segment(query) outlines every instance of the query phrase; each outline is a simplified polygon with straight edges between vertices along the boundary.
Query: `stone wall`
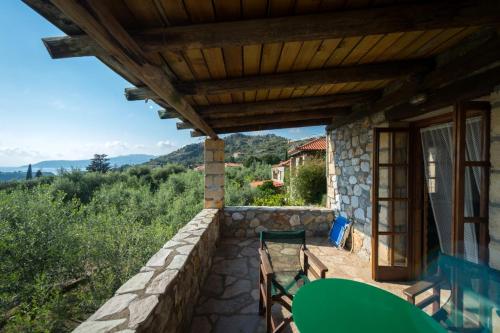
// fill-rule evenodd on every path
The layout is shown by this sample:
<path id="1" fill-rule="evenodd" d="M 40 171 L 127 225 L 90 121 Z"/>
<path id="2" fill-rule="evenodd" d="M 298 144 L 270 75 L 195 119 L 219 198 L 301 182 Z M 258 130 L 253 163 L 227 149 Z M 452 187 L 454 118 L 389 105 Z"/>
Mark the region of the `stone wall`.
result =
<path id="1" fill-rule="evenodd" d="M 491 114 L 491 125 L 490 148 L 491 173 L 490 176 L 490 189 L 489 198 L 490 202 L 489 209 L 489 223 L 490 241 L 489 248 L 490 266 L 500 270 L 500 186 L 500 86 L 490 95 L 490 101 L 492 105 Z"/>
<path id="2" fill-rule="evenodd" d="M 189 326 L 195 304 L 206 277 L 211 268 L 212 260 L 220 233 L 219 210 L 215 209 L 204 209 L 186 225 L 154 255 L 149 260 L 144 267 L 117 290 L 114 297 L 110 299 L 86 321 L 76 328 L 75 332 L 81 333 L 98 332 L 102 333 L 107 332 L 181 332 L 186 330 Z"/>
<path id="3" fill-rule="evenodd" d="M 292 230 L 305 229 L 308 236 L 317 236 L 326 237 L 330 229 L 334 216 L 332 209 L 313 207 L 272 207 L 250 206 L 236 206 L 234 207 L 225 207 L 224 210 L 221 231 L 223 237 L 235 237 L 239 238 L 250 237 L 257 237 L 261 231 L 272 230 Z"/>
<path id="4" fill-rule="evenodd" d="M 373 127 L 382 126 L 385 120 L 382 112 L 355 122 L 327 132 L 327 206 L 334 210 L 335 214 L 350 218 L 354 221 L 354 229 L 352 242 L 353 250 L 365 258 L 369 258 L 371 251 L 371 215 L 372 211 L 371 200 L 372 174 Z"/>

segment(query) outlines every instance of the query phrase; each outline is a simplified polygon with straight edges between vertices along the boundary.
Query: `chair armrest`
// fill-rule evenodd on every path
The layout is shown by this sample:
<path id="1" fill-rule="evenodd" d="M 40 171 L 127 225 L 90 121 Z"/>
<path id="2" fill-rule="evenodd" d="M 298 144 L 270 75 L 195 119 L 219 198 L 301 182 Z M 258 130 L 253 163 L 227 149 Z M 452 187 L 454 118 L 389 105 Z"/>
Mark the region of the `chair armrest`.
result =
<path id="1" fill-rule="evenodd" d="M 433 276 L 424 280 L 420 281 L 410 287 L 403 290 L 403 292 L 407 297 L 407 299 L 412 301 L 413 304 L 415 304 L 415 298 L 419 295 L 432 288 L 436 288 L 437 287 L 443 282 L 441 278 L 438 276 Z"/>
<path id="2" fill-rule="evenodd" d="M 304 249 L 303 251 L 305 256 L 319 269 L 321 274 L 321 278 L 324 278 L 328 269 L 316 256 L 307 249 Z"/>
<path id="3" fill-rule="evenodd" d="M 266 254 L 263 249 L 259 248 L 260 263 L 264 274 L 268 276 L 271 275 L 275 274 L 274 273 L 273 269 Z"/>

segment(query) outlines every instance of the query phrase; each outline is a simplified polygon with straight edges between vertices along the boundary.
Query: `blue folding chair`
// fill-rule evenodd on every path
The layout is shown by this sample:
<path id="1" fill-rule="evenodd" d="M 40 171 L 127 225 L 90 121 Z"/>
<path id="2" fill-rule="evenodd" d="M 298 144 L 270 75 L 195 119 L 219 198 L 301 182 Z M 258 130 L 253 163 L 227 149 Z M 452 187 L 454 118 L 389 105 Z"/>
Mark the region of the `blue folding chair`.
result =
<path id="1" fill-rule="evenodd" d="M 344 238 L 350 226 L 350 223 L 347 218 L 340 216 L 338 216 L 334 221 L 330 230 L 329 237 L 330 242 L 335 246 L 338 248 L 342 247 L 344 243 Z"/>

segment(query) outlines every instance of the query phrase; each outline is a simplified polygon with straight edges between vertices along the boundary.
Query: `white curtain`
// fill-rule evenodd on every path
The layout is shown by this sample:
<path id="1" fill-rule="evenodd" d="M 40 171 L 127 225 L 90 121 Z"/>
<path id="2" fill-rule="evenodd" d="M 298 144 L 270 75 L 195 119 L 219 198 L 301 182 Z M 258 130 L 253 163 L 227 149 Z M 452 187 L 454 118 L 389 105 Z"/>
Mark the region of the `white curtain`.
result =
<path id="1" fill-rule="evenodd" d="M 441 251 L 446 254 L 451 254 L 452 250 L 452 241 L 451 237 L 452 229 L 452 209 L 451 205 L 452 193 L 453 153 L 453 131 L 451 123 L 446 123 L 425 128 L 421 130 L 423 153 L 426 178 L 428 183 L 435 182 L 434 191 L 430 191 L 429 195 L 432 209 L 437 228 Z M 435 167 L 433 172 L 431 169 L 432 163 Z"/>
<path id="2" fill-rule="evenodd" d="M 451 234 L 452 228 L 452 192 L 453 158 L 453 123 L 446 123 L 425 128 L 421 130 L 422 144 L 426 178 L 429 185 L 429 179 L 434 177 L 434 189 L 429 194 L 432 209 L 437 228 L 441 251 L 447 254 L 451 254 L 452 244 Z M 472 176 L 470 168 L 466 168 L 464 192 L 464 213 L 465 217 L 477 215 L 477 207 L 480 184 L 480 168 L 472 168 Z M 466 123 L 466 159 L 472 161 L 480 160 L 481 154 L 481 118 L 469 118 Z M 478 247 L 475 224 L 465 223 L 464 228 L 464 253 L 466 260 L 478 263 Z M 430 170 L 433 163 L 435 165 L 434 170 Z"/>

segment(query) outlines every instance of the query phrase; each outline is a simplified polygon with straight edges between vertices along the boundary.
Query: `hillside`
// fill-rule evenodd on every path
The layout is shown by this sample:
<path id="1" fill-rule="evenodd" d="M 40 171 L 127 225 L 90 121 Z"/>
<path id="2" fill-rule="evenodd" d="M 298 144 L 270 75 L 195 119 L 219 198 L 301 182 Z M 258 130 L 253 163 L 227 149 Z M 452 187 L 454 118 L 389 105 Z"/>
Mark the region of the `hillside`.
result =
<path id="1" fill-rule="evenodd" d="M 90 163 L 90 158 L 85 160 L 48 160 L 39 162 L 32 164 L 33 173 L 39 170 L 55 173 L 62 168 L 67 170 L 74 169 L 84 170 Z M 113 157 L 109 157 L 109 162 L 112 167 L 118 167 L 126 165 L 136 165 L 145 163 L 155 157 L 154 155 L 138 154 L 126 155 Z M 10 174 L 8 178 L 13 179 L 19 178 L 15 173 L 21 172 L 25 174 L 29 166 L 27 165 L 16 167 L 0 167 L 0 172 L 6 173 L 4 178 L 7 179 L 7 172 Z"/>
<path id="2" fill-rule="evenodd" d="M 259 159 L 268 158 L 272 157 L 275 160 L 281 160 L 285 158 L 288 145 L 288 139 L 272 134 L 255 136 L 240 134 L 232 134 L 224 138 L 225 144 L 225 149 L 226 161 L 243 162 L 251 157 L 255 157 Z M 151 160 L 148 164 L 153 165 L 163 165 L 167 163 L 178 163 L 189 167 L 203 163 L 203 143 L 192 144 L 187 145 L 169 154 L 161 156 Z"/>

